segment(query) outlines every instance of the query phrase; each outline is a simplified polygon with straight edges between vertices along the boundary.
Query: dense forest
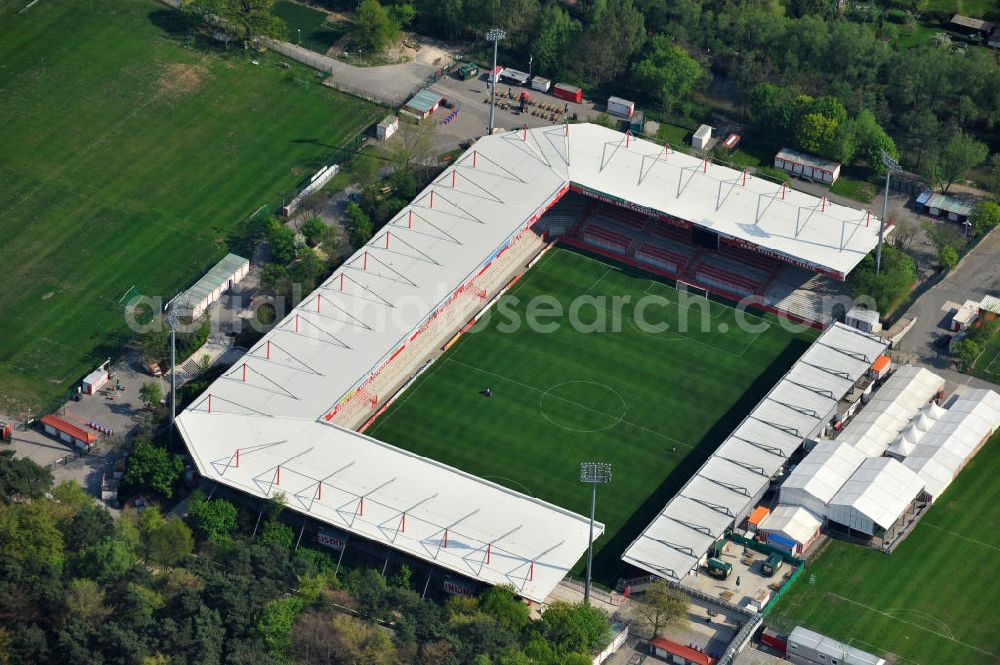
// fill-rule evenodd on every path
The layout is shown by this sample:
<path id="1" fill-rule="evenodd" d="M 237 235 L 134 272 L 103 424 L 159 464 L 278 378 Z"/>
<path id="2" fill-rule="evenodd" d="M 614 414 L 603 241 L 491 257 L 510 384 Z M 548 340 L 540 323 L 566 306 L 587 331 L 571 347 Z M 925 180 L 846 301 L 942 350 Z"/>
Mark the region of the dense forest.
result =
<path id="1" fill-rule="evenodd" d="M 492 588 L 479 597 L 453 596 L 445 602 L 423 599 L 406 565 L 392 567 L 387 576 L 366 567 L 338 570 L 332 551 L 296 545 L 295 531 L 283 521 L 281 499 L 269 501 L 258 529 L 256 511 L 245 511 L 230 501 L 193 494 L 185 519 L 165 516 L 155 507 L 126 510 L 114 517 L 71 481 L 52 486 L 51 473 L 6 451 L 0 455 L 0 664 L 155 665 L 276 665 L 284 663 L 347 665 L 366 664 L 463 665 L 585 665 L 610 637 L 609 623 L 602 611 L 579 604 L 554 603 L 539 621 L 530 621 L 529 608 L 507 588 Z"/>

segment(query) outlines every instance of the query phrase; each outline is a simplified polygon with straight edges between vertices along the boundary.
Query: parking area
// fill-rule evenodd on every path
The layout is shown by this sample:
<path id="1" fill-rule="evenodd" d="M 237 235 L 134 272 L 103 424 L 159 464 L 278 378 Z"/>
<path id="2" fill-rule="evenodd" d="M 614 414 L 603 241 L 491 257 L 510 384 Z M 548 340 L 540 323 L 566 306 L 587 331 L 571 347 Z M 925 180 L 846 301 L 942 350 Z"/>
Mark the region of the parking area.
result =
<path id="1" fill-rule="evenodd" d="M 757 612 L 792 574 L 794 568 L 784 563 L 773 576 L 768 577 L 762 573 L 761 566 L 768 557 L 764 554 L 744 547 L 739 543 L 727 542 L 718 558 L 732 565 L 732 571 L 727 579 L 722 580 L 709 576 L 703 569 L 685 579 L 683 584 L 730 603 L 744 607 L 753 600 L 758 603 Z"/>
<path id="2" fill-rule="evenodd" d="M 435 144 L 443 149 L 455 148 L 462 141 L 484 135 L 488 124 L 489 104 L 485 103 L 489 93 L 485 75 L 463 81 L 450 74 L 433 84 L 429 89 L 441 95 L 461 111 L 448 125 L 439 124 L 455 109 L 439 108 L 426 122 L 438 122 L 435 133 Z M 561 124 L 538 116 L 499 108 L 501 97 L 515 107 L 517 102 L 507 99 L 508 88 L 516 98 L 521 91 L 527 91 L 532 98 L 562 108 L 565 103 L 569 106 L 568 116 L 575 114 L 582 121 L 604 111 L 603 105 L 585 101 L 579 104 L 564 101 L 546 93 L 501 83 L 497 86 L 498 104 L 495 114 L 494 127 L 508 129 L 522 127 L 526 124 L 530 127 L 537 127 Z"/>

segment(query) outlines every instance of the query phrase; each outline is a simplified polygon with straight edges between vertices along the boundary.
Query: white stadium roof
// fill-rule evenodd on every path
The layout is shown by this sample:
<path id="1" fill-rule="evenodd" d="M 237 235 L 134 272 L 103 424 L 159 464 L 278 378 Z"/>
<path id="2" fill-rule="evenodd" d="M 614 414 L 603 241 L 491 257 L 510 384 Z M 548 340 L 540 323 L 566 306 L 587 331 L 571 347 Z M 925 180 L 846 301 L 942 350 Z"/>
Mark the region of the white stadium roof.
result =
<path id="1" fill-rule="evenodd" d="M 849 392 L 888 345 L 883 339 L 837 323 L 825 331 L 646 528 L 624 553 L 623 560 L 653 574 L 680 581 L 693 569 L 711 545 L 751 509 L 769 486 L 773 476 L 807 437 L 811 436 L 828 421 L 840 399 Z"/>
<path id="2" fill-rule="evenodd" d="M 867 456 L 872 457 L 881 456 L 890 445 L 920 411 L 943 387 L 945 382 L 943 378 L 923 368 L 910 365 L 899 368 L 875 393 L 866 406 L 851 420 L 838 437 L 838 441 L 850 443 Z"/>
<path id="3" fill-rule="evenodd" d="M 892 526 L 924 489 L 924 484 L 915 473 L 894 459 L 885 457 L 871 457 L 866 459 L 829 503 L 829 519 L 852 526 L 851 521 L 842 517 L 846 512 L 853 511 L 867 518 L 876 525 L 886 529 Z"/>
<path id="4" fill-rule="evenodd" d="M 843 278 L 876 244 L 878 222 L 873 216 L 790 189 L 727 168 L 595 125 L 584 124 L 509 132 L 480 139 L 329 278 L 277 324 L 260 342 L 177 418 L 179 428 L 204 477 L 264 497 L 277 490 L 258 476 L 285 459 L 298 470 L 313 470 L 286 490 L 296 497 L 317 481 L 353 460 L 352 480 L 360 491 L 396 477 L 387 515 L 426 500 L 431 486 L 439 498 L 422 506 L 427 524 L 447 525 L 460 505 L 469 515 L 461 524 L 483 541 L 510 539 L 491 507 L 502 492 L 506 515 L 519 525 L 517 540 L 508 544 L 511 558 L 535 562 L 534 581 L 517 586 L 526 597 L 541 601 L 586 548 L 579 517 L 326 423 L 336 407 L 381 368 L 512 238 L 528 227 L 570 188 L 608 198 L 646 214 L 679 218 L 788 261 Z M 849 381 L 837 372 L 855 376 L 862 362 L 821 343 L 810 349 L 816 368 L 800 363 L 795 371 L 802 387 L 785 386 L 768 408 L 770 422 L 747 419 L 739 433 L 753 442 L 733 452 L 726 473 L 742 476 L 735 483 L 755 487 L 798 445 L 797 434 L 816 425 L 814 411 L 830 402 L 823 391 L 847 390 Z M 360 521 L 348 523 L 318 503 L 291 502 L 293 509 L 428 559 L 426 540 L 402 539 L 383 528 L 373 530 Z M 486 582 L 510 581 L 514 565 L 473 570 L 465 560 L 438 554 L 435 563 Z M 849 349 L 879 345 L 858 333 L 835 328 L 822 338 Z M 219 462 L 249 445 L 260 446 L 238 470 Z M 404 470 L 416 477 L 432 467 L 435 481 L 403 482 Z"/>
<path id="5" fill-rule="evenodd" d="M 977 450 L 981 442 L 1000 427 L 1000 395 L 990 389 L 969 389 L 957 398 L 948 410 L 938 418 L 904 459 L 903 464 L 920 476 L 933 500 L 938 498 Z"/>
<path id="6" fill-rule="evenodd" d="M 542 602 L 587 548 L 589 519 L 348 430 L 317 421 L 187 411 L 177 424 L 185 440 L 198 442 L 191 451 L 203 476 L 257 497 L 271 497 L 284 492 L 288 508 L 472 578 L 495 584 L 512 584 L 521 596 Z M 603 533 L 603 526 L 597 523 L 595 533 Z"/>

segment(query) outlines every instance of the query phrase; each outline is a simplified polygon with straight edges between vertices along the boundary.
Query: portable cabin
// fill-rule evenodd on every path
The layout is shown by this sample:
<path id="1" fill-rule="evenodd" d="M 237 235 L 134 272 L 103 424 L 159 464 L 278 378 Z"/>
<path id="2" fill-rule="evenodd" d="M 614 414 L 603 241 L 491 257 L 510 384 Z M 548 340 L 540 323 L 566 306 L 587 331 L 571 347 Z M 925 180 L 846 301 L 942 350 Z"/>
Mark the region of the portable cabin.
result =
<path id="1" fill-rule="evenodd" d="M 786 148 L 782 148 L 776 155 L 774 161 L 774 167 L 797 177 L 810 181 L 831 184 L 840 176 L 841 164 L 836 162 Z"/>
<path id="2" fill-rule="evenodd" d="M 607 112 L 612 115 L 627 118 L 631 118 L 635 110 L 635 102 L 615 96 L 610 96 L 607 102 Z"/>
<path id="3" fill-rule="evenodd" d="M 82 389 L 85 394 L 94 394 L 109 381 L 109 373 L 104 368 L 100 368 L 88 374 L 82 381 Z"/>
<path id="4" fill-rule="evenodd" d="M 761 565 L 761 574 L 766 577 L 771 577 L 781 568 L 784 563 L 783 558 L 778 554 L 771 554 Z"/>
<path id="5" fill-rule="evenodd" d="M 879 380 L 885 378 L 891 369 L 891 358 L 886 355 L 881 355 L 872 363 L 871 374 L 872 378 Z"/>
<path id="6" fill-rule="evenodd" d="M 561 83 L 556 83 L 552 90 L 552 94 L 557 97 L 571 102 L 580 103 L 582 100 L 582 96 L 583 92 L 581 88 L 567 84 Z"/>
<path id="7" fill-rule="evenodd" d="M 712 137 L 713 127 L 703 124 L 694 133 L 692 139 L 692 146 L 694 149 L 703 150 L 707 149 Z"/>
<path id="8" fill-rule="evenodd" d="M 530 75 L 522 71 L 510 68 L 505 68 L 500 74 L 500 79 L 506 82 L 522 86 L 528 86 Z"/>
<path id="9" fill-rule="evenodd" d="M 397 116 L 389 115 L 376 125 L 376 138 L 380 141 L 384 141 L 391 137 L 398 129 L 399 125 L 399 120 Z"/>
<path id="10" fill-rule="evenodd" d="M 723 580 L 727 579 L 730 575 L 732 571 L 732 564 L 729 563 L 716 558 L 709 558 L 706 567 L 709 575 L 715 578 Z"/>
<path id="11" fill-rule="evenodd" d="M 548 92 L 551 87 L 551 81 L 546 78 L 538 76 L 534 76 L 531 81 L 531 88 L 538 91 L 543 92 Z"/>
<path id="12" fill-rule="evenodd" d="M 465 80 L 471 79 L 478 75 L 479 71 L 479 67 L 472 63 L 464 63 L 458 68 L 457 72 L 460 79 Z"/>

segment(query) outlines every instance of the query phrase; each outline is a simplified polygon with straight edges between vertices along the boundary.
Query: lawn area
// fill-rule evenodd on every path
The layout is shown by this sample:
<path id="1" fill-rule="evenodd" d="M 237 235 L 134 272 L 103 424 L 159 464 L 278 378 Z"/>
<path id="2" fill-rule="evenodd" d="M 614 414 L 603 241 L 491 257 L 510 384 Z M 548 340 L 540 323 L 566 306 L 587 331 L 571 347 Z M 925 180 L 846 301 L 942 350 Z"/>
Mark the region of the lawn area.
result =
<path id="1" fill-rule="evenodd" d="M 876 194 L 875 186 L 870 182 L 845 175 L 841 175 L 829 188 L 830 193 L 839 195 L 864 203 L 871 203 Z"/>
<path id="2" fill-rule="evenodd" d="M 889 651 L 897 656 L 897 665 L 926 665 L 946 662 L 950 665 L 984 665 L 1000 663 L 1000 619 L 995 611 L 1000 603 L 1000 586 L 992 580 L 993 571 L 1000 562 L 1000 539 L 995 528 L 1000 518 L 1000 505 L 997 501 L 996 479 L 1000 471 L 1000 432 L 977 455 L 894 553 L 890 555 L 834 540 L 808 568 L 767 617 L 767 623 L 786 630 L 799 624 L 881 655 Z"/>
<path id="3" fill-rule="evenodd" d="M 664 122 L 660 123 L 656 134 L 656 138 L 661 141 L 672 145 L 681 146 L 690 146 L 687 137 L 691 136 L 692 132 L 687 128 Z"/>
<path id="4" fill-rule="evenodd" d="M 604 461 L 613 464 L 614 482 L 598 491 L 597 516 L 608 528 L 595 545 L 595 579 L 613 585 L 622 569 L 621 553 L 802 352 L 817 333 L 790 334 L 772 319 L 748 318 L 761 329 L 751 332 L 738 327 L 734 308 L 691 296 L 693 304 L 682 308 L 679 292 L 643 273 L 619 268 L 570 250 L 556 249 L 549 252 L 493 310 L 493 321 L 465 335 L 402 395 L 367 432 L 380 439 L 574 511 L 589 515 L 590 491 L 577 480 L 580 461 Z M 556 319 L 558 330 L 545 332 L 523 325 L 510 332 L 508 309 L 523 321 L 530 300 L 542 296 L 570 311 L 570 302 L 583 295 L 594 297 L 594 305 L 580 308 L 579 321 L 590 324 L 606 316 L 608 332 L 586 332 L 569 325 L 572 315 Z M 650 295 L 656 299 L 645 309 L 645 322 L 671 324 L 661 333 L 639 328 L 634 315 L 637 303 Z M 629 296 L 615 326 L 615 296 Z M 679 325 L 682 315 L 689 316 L 688 333 Z M 488 386 L 492 397 L 480 394 Z"/>
<path id="5" fill-rule="evenodd" d="M 1000 333 L 994 334 L 988 345 L 983 349 L 980 356 L 976 362 L 974 367 L 973 374 L 979 378 L 995 383 L 1000 384 Z"/>
<path id="6" fill-rule="evenodd" d="M 273 10 L 274 14 L 283 20 L 287 27 L 287 41 L 297 44 L 316 52 L 324 54 L 336 41 L 350 30 L 350 25 L 345 22 L 334 22 L 326 21 L 329 15 L 321 11 L 287 0 L 278 0 L 274 3 Z"/>
<path id="7" fill-rule="evenodd" d="M 920 5 L 921 11 L 934 12 L 960 13 L 967 16 L 981 18 L 989 11 L 995 9 L 996 5 L 995 0 L 924 0 Z"/>
<path id="8" fill-rule="evenodd" d="M 152 0 L 95 0 L 87 3 L 39 2 L 21 16 L 15 12 L 25 3 L 0 2 L 0 229 L 4 238 L 0 251 L 4 274 L 0 302 L 6 321 L 0 340 L 0 406 L 8 412 L 43 407 L 66 393 L 80 377 L 115 351 L 117 339 L 126 329 L 120 298 L 133 286 L 141 294 L 170 298 L 189 285 L 228 251 L 227 241 L 236 227 L 263 204 L 274 205 L 385 111 L 380 108 L 313 83 L 315 73 L 305 68 L 280 69 L 269 54 L 256 54 L 257 67 L 237 51 L 204 50 L 188 42 L 189 30 L 178 21 L 179 14 Z"/>

